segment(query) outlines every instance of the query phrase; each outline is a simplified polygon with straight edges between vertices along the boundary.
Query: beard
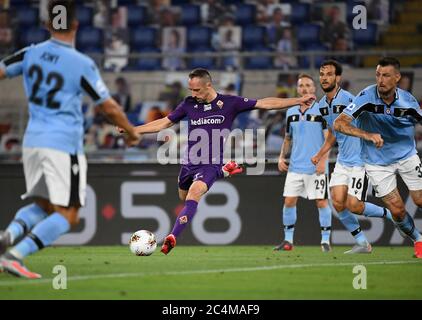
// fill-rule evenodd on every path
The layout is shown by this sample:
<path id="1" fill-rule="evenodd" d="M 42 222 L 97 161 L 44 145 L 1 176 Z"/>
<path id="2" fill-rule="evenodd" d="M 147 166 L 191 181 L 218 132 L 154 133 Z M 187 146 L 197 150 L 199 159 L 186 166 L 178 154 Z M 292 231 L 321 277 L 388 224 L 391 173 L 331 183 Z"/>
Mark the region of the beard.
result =
<path id="1" fill-rule="evenodd" d="M 328 87 L 325 88 L 321 86 L 322 90 L 326 93 L 331 91 L 336 87 L 336 83 L 332 84 Z"/>

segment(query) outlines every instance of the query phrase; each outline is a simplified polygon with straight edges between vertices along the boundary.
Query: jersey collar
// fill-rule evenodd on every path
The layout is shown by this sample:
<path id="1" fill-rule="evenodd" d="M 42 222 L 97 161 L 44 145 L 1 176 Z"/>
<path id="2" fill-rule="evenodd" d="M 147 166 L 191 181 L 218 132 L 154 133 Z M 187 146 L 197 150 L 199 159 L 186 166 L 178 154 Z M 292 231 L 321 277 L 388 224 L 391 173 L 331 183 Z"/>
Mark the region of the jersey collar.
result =
<path id="1" fill-rule="evenodd" d="M 73 48 L 73 45 L 67 42 L 66 42 L 53 38 L 54 37 L 50 38 L 50 41 L 59 45 L 65 46 L 68 47 Z"/>
<path id="2" fill-rule="evenodd" d="M 377 98 L 383 102 L 383 103 L 389 107 L 394 104 L 394 102 L 398 100 L 399 97 L 397 87 L 395 90 L 395 97 L 393 101 L 389 104 L 388 104 L 385 102 L 384 101 L 381 97 L 378 90 L 378 88 L 376 85 L 376 94 Z"/>

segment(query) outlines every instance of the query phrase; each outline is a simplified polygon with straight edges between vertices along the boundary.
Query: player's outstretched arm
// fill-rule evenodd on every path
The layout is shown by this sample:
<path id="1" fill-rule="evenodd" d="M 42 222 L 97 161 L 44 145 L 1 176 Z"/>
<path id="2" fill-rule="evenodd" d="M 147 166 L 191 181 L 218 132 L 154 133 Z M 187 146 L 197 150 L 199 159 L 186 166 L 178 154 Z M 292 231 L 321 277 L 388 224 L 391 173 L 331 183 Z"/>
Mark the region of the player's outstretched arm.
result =
<path id="1" fill-rule="evenodd" d="M 352 118 L 344 113 L 341 113 L 338 117 L 334 122 L 334 130 L 338 131 L 344 134 L 361 138 L 365 140 L 373 142 L 377 148 L 381 148 L 384 142 L 380 134 L 376 133 L 370 133 L 360 129 L 351 124 L 353 120 Z"/>
<path id="2" fill-rule="evenodd" d="M 331 149 L 335 143 L 336 142 L 336 138 L 331 129 L 332 128 L 328 128 L 324 143 L 321 147 L 317 154 L 316 154 L 311 158 L 312 164 L 317 165 L 323 158 L 325 155 L 328 159 L 328 154 Z"/>
<path id="3" fill-rule="evenodd" d="M 174 124 L 168 117 L 164 117 L 164 118 L 159 119 L 140 126 L 135 127 L 136 132 L 140 134 L 150 133 L 154 133 L 170 127 L 174 125 Z"/>
<path id="4" fill-rule="evenodd" d="M 0 68 L 0 80 L 7 78 L 6 77 L 6 73 L 4 69 Z"/>
<path id="5" fill-rule="evenodd" d="M 310 106 L 316 98 L 314 94 L 308 94 L 304 96 L 299 98 L 280 98 L 270 97 L 257 100 L 255 107 L 259 109 L 265 109 L 269 110 L 276 109 L 282 109 L 291 107 L 296 105 L 303 104 Z"/>
<path id="6" fill-rule="evenodd" d="M 107 117 L 112 123 L 121 128 L 128 134 L 126 139 L 128 145 L 134 145 L 138 143 L 140 139 L 140 135 L 136 132 L 134 127 L 130 123 L 127 118 L 124 112 L 120 111 L 123 110 L 113 98 L 110 98 L 99 104 L 101 110 Z"/>

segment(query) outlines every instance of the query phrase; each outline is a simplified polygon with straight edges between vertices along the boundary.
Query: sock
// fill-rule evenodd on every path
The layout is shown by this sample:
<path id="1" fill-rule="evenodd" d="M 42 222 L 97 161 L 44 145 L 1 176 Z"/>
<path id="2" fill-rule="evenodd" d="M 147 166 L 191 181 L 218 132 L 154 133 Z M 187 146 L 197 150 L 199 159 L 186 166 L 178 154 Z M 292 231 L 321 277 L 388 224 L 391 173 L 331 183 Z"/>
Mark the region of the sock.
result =
<path id="1" fill-rule="evenodd" d="M 31 254 L 42 249 L 42 248 L 50 245 L 56 240 L 63 234 L 70 230 L 70 225 L 66 218 L 58 213 L 56 212 L 51 215 L 36 225 L 34 228 L 25 238 L 9 251 L 11 254 L 19 259 L 22 259 Z"/>
<path id="2" fill-rule="evenodd" d="M 414 241 L 422 241 L 422 236 L 419 231 L 415 226 L 413 218 L 406 212 L 406 214 L 402 221 L 393 221 L 397 228 L 400 230 Z"/>
<path id="3" fill-rule="evenodd" d="M 368 202 L 365 202 L 365 208 L 363 212 L 363 215 L 367 217 L 374 217 L 385 218 L 391 221 L 392 221 L 392 217 L 391 212 L 387 209 Z"/>
<path id="4" fill-rule="evenodd" d="M 192 200 L 186 200 L 184 208 L 182 210 L 178 216 L 171 233 L 177 238 L 182 231 L 183 231 L 186 226 L 193 218 L 197 210 L 198 203 L 196 201 Z"/>
<path id="5" fill-rule="evenodd" d="M 359 222 L 356 216 L 353 214 L 347 209 L 337 213 L 340 220 L 345 227 L 352 235 L 355 239 L 358 244 L 361 245 L 366 245 L 368 242 L 366 237 L 361 229 Z"/>
<path id="6" fill-rule="evenodd" d="M 330 241 L 331 227 L 331 210 L 329 206 L 328 206 L 324 208 L 318 208 L 319 214 L 319 218 L 321 229 L 321 243 L 329 243 Z"/>
<path id="7" fill-rule="evenodd" d="M 296 209 L 296 205 L 295 207 L 288 207 L 284 206 L 283 209 L 283 216 L 284 232 L 285 236 L 284 240 L 293 243 L 294 229 L 295 224 L 297 219 Z"/>
<path id="8" fill-rule="evenodd" d="M 11 242 L 12 244 L 16 243 L 16 240 L 23 236 L 28 232 L 38 223 L 47 217 L 47 213 L 36 204 L 34 203 L 21 208 L 17 212 L 14 219 L 7 228 L 5 231 L 9 233 Z"/>

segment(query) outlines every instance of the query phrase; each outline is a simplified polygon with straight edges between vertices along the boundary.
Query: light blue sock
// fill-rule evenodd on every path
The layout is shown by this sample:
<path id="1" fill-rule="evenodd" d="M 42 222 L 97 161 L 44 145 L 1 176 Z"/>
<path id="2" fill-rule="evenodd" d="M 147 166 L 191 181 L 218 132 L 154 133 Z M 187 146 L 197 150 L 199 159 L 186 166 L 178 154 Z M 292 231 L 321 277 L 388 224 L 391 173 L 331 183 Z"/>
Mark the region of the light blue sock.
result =
<path id="1" fill-rule="evenodd" d="M 31 233 L 30 233 L 20 242 L 14 247 L 10 251 L 11 254 L 20 259 L 22 259 L 31 254 L 45 247 L 50 245 L 63 234 L 70 230 L 70 225 L 66 218 L 62 215 L 56 212 L 51 215 L 35 226 Z"/>
<path id="2" fill-rule="evenodd" d="M 345 227 L 352 235 L 355 239 L 358 244 L 363 245 L 367 243 L 368 243 L 367 239 L 362 230 L 361 229 L 359 222 L 356 216 L 353 214 L 347 209 L 344 210 L 338 213 L 338 216 L 340 220 Z"/>
<path id="3" fill-rule="evenodd" d="M 367 217 L 374 217 L 385 218 L 391 221 L 392 221 L 392 217 L 391 212 L 387 209 L 383 207 L 378 206 L 372 203 L 366 202 L 364 203 L 365 207 L 365 208 L 363 212 L 363 215 Z"/>
<path id="4" fill-rule="evenodd" d="M 422 236 L 419 231 L 415 226 L 413 218 L 406 212 L 406 214 L 403 220 L 398 222 L 393 220 L 394 223 L 398 229 L 399 229 L 410 238 L 414 241 L 422 241 Z"/>
<path id="5" fill-rule="evenodd" d="M 294 228 L 297 218 L 296 206 L 294 207 L 288 207 L 284 206 L 283 209 L 283 216 L 284 232 L 285 236 L 284 240 L 293 243 L 294 229 Z"/>
<path id="6" fill-rule="evenodd" d="M 321 229 L 321 243 L 329 243 L 330 241 L 331 227 L 332 214 L 331 216 L 331 210 L 329 206 L 328 206 L 324 208 L 318 208 L 319 214 L 319 218 Z"/>
<path id="7" fill-rule="evenodd" d="M 8 232 L 10 236 L 11 242 L 13 245 L 17 239 L 29 232 L 35 225 L 47 217 L 47 213 L 40 207 L 34 203 L 21 208 L 17 212 L 14 219 L 7 228 L 5 232 Z"/>

